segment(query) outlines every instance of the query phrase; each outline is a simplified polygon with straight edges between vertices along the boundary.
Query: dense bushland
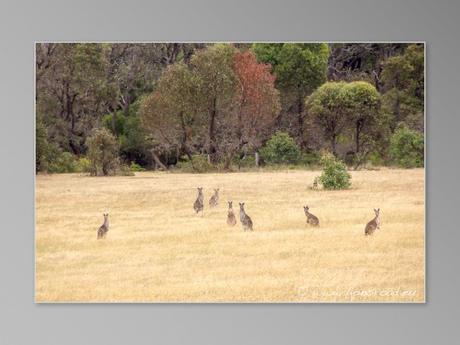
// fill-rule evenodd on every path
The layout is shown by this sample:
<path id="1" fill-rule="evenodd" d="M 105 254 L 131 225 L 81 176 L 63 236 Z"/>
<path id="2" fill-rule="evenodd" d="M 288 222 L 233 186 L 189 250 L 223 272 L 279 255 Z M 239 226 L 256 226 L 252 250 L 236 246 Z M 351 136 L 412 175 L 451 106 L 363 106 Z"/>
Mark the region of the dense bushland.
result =
<path id="1" fill-rule="evenodd" d="M 318 166 L 320 152 L 325 149 L 353 169 L 368 165 L 424 166 L 424 44 L 319 43 L 195 44 L 169 43 L 145 44 L 41 43 L 36 45 L 36 172 L 85 172 L 94 175 L 110 175 L 145 169 L 181 170 L 195 172 L 230 170 L 282 165 Z M 102 149 L 95 144 L 99 139 L 103 141 Z"/>

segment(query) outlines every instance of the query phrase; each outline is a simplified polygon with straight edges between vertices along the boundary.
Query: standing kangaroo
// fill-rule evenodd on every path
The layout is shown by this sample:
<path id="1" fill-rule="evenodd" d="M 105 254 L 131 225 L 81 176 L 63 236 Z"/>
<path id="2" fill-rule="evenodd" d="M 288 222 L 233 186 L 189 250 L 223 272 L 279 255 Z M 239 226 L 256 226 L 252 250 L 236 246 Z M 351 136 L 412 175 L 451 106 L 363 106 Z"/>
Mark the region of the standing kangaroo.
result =
<path id="1" fill-rule="evenodd" d="M 219 188 L 216 189 L 214 189 L 214 195 L 210 198 L 209 203 L 210 207 L 214 207 L 218 205 L 219 199 L 219 194 L 218 196 Z"/>
<path id="2" fill-rule="evenodd" d="M 227 224 L 230 226 L 235 226 L 237 221 L 234 213 L 232 205 L 232 201 L 229 201 L 228 204 L 228 209 Z"/>
<path id="3" fill-rule="evenodd" d="M 100 227 L 98 230 L 97 235 L 97 239 L 100 239 L 105 237 L 107 232 L 109 231 L 109 222 L 108 218 L 109 214 L 107 213 L 105 213 L 103 214 L 104 218 L 104 222 Z"/>
<path id="4" fill-rule="evenodd" d="M 319 220 L 316 216 L 309 212 L 309 208 L 308 206 L 304 206 L 304 211 L 307 218 L 306 222 L 311 225 L 314 226 L 319 226 Z"/>
<path id="5" fill-rule="evenodd" d="M 380 209 L 374 209 L 375 215 L 374 219 L 368 222 L 365 228 L 365 235 L 372 235 L 375 231 L 376 229 L 380 229 L 380 219 L 379 212 L 380 214 Z"/>
<path id="6" fill-rule="evenodd" d="M 239 203 L 240 209 L 240 219 L 241 223 L 243 226 L 244 231 L 249 230 L 253 231 L 253 223 L 251 219 L 245 212 L 244 207 L 244 203 Z"/>
<path id="7" fill-rule="evenodd" d="M 203 189 L 202 187 L 198 187 L 197 189 L 198 191 L 198 195 L 196 200 L 194 203 L 193 207 L 195 211 L 197 214 L 201 211 L 203 216 L 204 203 L 203 205 L 203 202 L 204 198 L 203 193 Z"/>

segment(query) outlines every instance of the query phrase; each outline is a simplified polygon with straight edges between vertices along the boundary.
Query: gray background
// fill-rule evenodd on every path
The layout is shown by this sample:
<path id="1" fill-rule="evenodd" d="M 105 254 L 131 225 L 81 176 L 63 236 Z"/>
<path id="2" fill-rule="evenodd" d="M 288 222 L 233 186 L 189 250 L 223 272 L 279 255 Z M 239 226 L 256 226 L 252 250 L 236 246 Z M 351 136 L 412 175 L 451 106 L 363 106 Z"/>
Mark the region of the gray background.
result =
<path id="1" fill-rule="evenodd" d="M 456 179 L 459 169 L 459 118 L 458 113 L 459 91 L 459 26 L 460 3 L 453 1 L 283 1 L 106 1 L 61 1 L 36 2 L 4 1 L 0 4 L 0 129 L 0 344 L 173 344 L 294 344 L 298 343 L 329 344 L 423 344 L 456 343 L 460 317 L 458 250 L 460 228 L 455 222 L 459 200 L 459 184 Z M 33 124 L 33 44 L 34 40 L 161 40 L 165 41 L 184 40 L 371 40 L 419 40 L 427 42 L 427 137 L 428 141 L 427 196 L 427 304 L 411 305 L 397 304 L 325 305 L 154 305 L 34 305 L 33 190 L 34 183 Z"/>

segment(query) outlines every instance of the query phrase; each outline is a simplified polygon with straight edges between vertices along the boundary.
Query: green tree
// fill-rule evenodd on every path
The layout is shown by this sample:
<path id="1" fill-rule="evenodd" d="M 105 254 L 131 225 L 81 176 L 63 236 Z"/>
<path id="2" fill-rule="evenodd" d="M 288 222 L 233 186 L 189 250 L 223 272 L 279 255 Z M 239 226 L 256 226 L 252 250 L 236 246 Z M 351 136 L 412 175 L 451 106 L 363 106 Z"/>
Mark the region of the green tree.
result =
<path id="1" fill-rule="evenodd" d="M 318 43 L 294 43 L 274 44 L 256 43 L 253 48 L 259 61 L 272 64 L 274 73 L 276 77 L 276 83 L 282 94 L 282 103 L 285 114 L 290 113 L 294 114 L 295 121 L 294 132 L 298 142 L 302 148 L 306 145 L 304 124 L 305 120 L 304 101 L 306 96 L 310 94 L 318 87 L 326 81 L 329 52 L 328 44 Z"/>
<path id="2" fill-rule="evenodd" d="M 348 100 L 345 91 L 346 82 L 329 82 L 324 84 L 308 97 L 307 102 L 307 108 L 309 113 L 322 132 L 324 137 L 330 142 L 332 153 L 337 156 L 337 140 L 339 135 L 343 133 L 346 126 L 350 124 L 350 114 Z"/>
<path id="3" fill-rule="evenodd" d="M 409 46 L 403 54 L 389 58 L 383 66 L 382 79 L 384 86 L 383 105 L 386 111 L 392 115 L 391 129 L 395 130 L 399 122 L 404 122 L 412 128 L 422 132 L 424 124 L 423 116 L 424 112 L 424 46 L 419 44 L 414 44 Z"/>
<path id="4" fill-rule="evenodd" d="M 407 168 L 418 167 L 424 167 L 424 139 L 422 134 L 410 129 L 405 125 L 400 125 L 395 131 L 391 138 L 390 145 L 390 154 L 393 162 L 400 166 Z"/>
<path id="5" fill-rule="evenodd" d="M 153 148 L 152 154 L 157 164 L 166 169 L 166 165 L 160 161 L 159 152 L 176 151 L 179 156 L 186 154 L 193 165 L 192 151 L 195 145 L 205 145 L 201 140 L 205 137 L 203 128 L 207 125 L 206 117 L 201 114 L 209 109 L 203 106 L 202 81 L 198 75 L 183 63 L 177 63 L 170 66 L 164 73 L 159 81 L 155 91 L 146 98 L 142 105 L 141 114 L 141 120 L 147 134 L 152 141 Z"/>
<path id="6" fill-rule="evenodd" d="M 49 145 L 47 135 L 47 130 L 45 125 L 41 117 L 37 117 L 36 122 L 36 172 L 41 171 L 48 171 L 48 155 Z"/>
<path id="7" fill-rule="evenodd" d="M 37 75 L 37 104 L 36 108 L 37 114 L 45 119 L 50 131 L 50 136 L 57 145 L 63 150 L 78 154 L 83 152 L 85 139 L 93 127 L 98 123 L 99 119 L 95 114 L 102 114 L 105 109 L 105 102 L 112 97 L 105 81 L 107 64 L 105 46 L 101 44 L 77 43 L 54 44 L 51 48 L 45 50 L 41 44 L 37 45 Z M 39 64 L 42 58 L 48 62 Z"/>
<path id="8" fill-rule="evenodd" d="M 147 133 L 141 121 L 141 113 L 140 109 L 144 99 L 140 97 L 130 106 L 127 114 L 125 116 L 124 111 L 120 110 L 112 114 L 108 114 L 104 116 L 103 121 L 104 126 L 114 134 L 117 133 L 117 138 L 120 150 L 120 155 L 122 159 L 139 164 L 144 167 L 148 165 L 150 161 L 150 152 L 151 146 L 147 138 Z M 115 125 L 115 131 L 112 129 Z"/>
<path id="9" fill-rule="evenodd" d="M 354 136 L 355 146 L 354 154 L 355 162 L 355 167 L 357 167 L 366 160 L 367 156 L 375 147 L 385 133 L 385 123 L 380 110 L 380 95 L 374 86 L 367 82 L 362 81 L 350 82 L 344 86 L 346 96 L 345 101 L 350 112 L 349 116 L 353 124 L 350 126 Z"/>
<path id="10" fill-rule="evenodd" d="M 216 163 L 219 155 L 219 150 L 217 138 L 219 130 L 225 129 L 223 123 L 229 115 L 233 111 L 232 106 L 235 99 L 235 87 L 236 83 L 235 76 L 233 69 L 233 58 L 236 50 L 233 46 L 226 44 L 218 44 L 197 52 L 191 59 L 191 63 L 192 69 L 199 79 L 201 88 L 200 93 L 200 98 L 207 120 L 207 129 L 208 131 L 206 149 L 212 163 Z"/>
<path id="11" fill-rule="evenodd" d="M 379 131 L 381 131 L 383 126 L 383 121 L 379 110 L 380 102 L 380 96 L 374 86 L 367 82 L 361 81 L 354 82 L 329 82 L 324 84 L 313 93 L 306 101 L 308 110 L 317 126 L 321 129 L 325 138 L 330 141 L 332 153 L 337 156 L 337 140 L 340 135 L 347 133 L 351 133 L 354 138 L 355 145 L 355 149 L 354 153 L 357 159 L 358 166 L 373 148 L 377 140 L 380 136 Z"/>
<path id="12" fill-rule="evenodd" d="M 266 162 L 276 164 L 294 164 L 298 162 L 300 157 L 300 150 L 295 141 L 287 132 L 278 131 L 268 140 L 265 146 L 261 149 L 261 153 L 262 157 Z"/>
<path id="13" fill-rule="evenodd" d="M 105 128 L 97 128 L 92 131 L 91 135 L 87 140 L 88 152 L 87 156 L 91 164 L 91 176 L 97 176 L 102 175 L 106 176 L 115 174 L 118 167 L 118 145 L 115 137 Z"/>

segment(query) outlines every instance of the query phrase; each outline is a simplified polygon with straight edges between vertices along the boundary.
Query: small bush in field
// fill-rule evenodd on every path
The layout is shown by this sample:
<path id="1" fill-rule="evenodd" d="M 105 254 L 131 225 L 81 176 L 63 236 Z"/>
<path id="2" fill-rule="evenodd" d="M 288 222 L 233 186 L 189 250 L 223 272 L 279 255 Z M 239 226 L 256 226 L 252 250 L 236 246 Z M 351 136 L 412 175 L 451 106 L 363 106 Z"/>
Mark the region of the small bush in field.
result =
<path id="1" fill-rule="evenodd" d="M 324 189 L 331 190 L 348 189 L 351 185 L 351 175 L 348 173 L 346 165 L 330 153 L 325 153 L 321 158 L 321 164 L 323 168 L 322 174 L 318 178 L 316 181 L 322 185 Z"/>

